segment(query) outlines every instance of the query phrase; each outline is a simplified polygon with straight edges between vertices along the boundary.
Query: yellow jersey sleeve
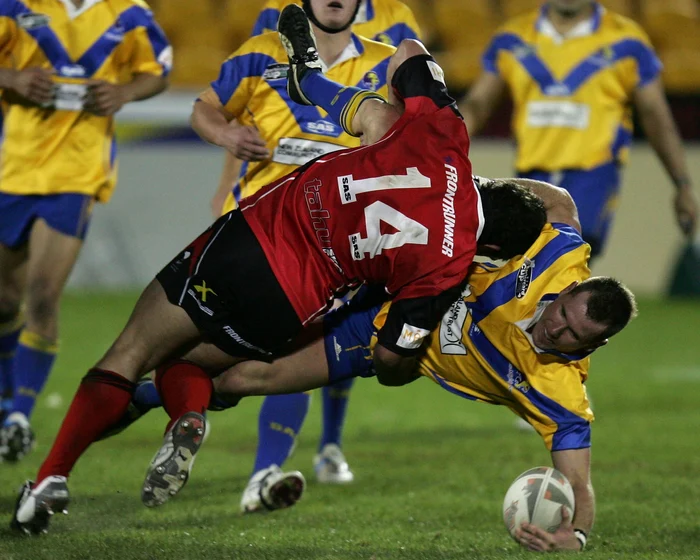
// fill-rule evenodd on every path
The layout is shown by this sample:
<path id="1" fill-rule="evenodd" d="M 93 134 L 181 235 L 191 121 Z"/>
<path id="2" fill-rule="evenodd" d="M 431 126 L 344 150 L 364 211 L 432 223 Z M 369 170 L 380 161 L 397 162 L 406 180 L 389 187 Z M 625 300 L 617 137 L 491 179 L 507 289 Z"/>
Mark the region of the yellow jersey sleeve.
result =
<path id="1" fill-rule="evenodd" d="M 15 47 L 17 40 L 18 30 L 16 22 L 10 10 L 13 2 L 3 2 L 3 6 L 0 10 L 0 67 L 7 68 L 12 67 L 12 52 Z"/>
<path id="2" fill-rule="evenodd" d="M 228 114 L 237 117 L 243 112 L 263 76 L 270 66 L 274 68 L 278 63 L 275 58 L 260 48 L 261 42 L 257 37 L 247 41 L 225 61 L 221 65 L 219 75 L 216 80 L 211 83 L 211 88 L 216 94 L 222 106 Z"/>
<path id="3" fill-rule="evenodd" d="M 127 58 L 130 71 L 135 74 L 140 73 L 166 77 L 171 72 L 173 61 L 173 51 L 164 33 L 153 17 L 153 13 L 141 2 L 127 10 L 120 17 L 122 24 L 128 30 L 124 36 L 122 47 L 124 54 Z"/>

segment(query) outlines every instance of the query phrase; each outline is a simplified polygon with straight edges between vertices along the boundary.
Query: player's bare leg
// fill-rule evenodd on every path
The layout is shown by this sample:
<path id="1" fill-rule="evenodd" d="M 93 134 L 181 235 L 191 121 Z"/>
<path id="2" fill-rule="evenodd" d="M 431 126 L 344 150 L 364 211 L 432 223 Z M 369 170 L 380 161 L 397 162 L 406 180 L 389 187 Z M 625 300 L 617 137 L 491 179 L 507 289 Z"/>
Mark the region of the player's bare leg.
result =
<path id="1" fill-rule="evenodd" d="M 58 311 L 60 299 L 68 277 L 76 261 L 82 245 L 81 239 L 60 232 L 48 226 L 42 219 L 34 221 L 26 250 L 26 264 L 22 263 L 21 279 L 10 290 L 18 306 L 17 296 L 23 297 L 25 304 L 25 324 L 19 336 L 19 343 L 12 364 L 13 381 L 15 392 L 0 434 L 0 459 L 7 461 L 17 461 L 32 449 L 34 438 L 29 422 L 36 400 L 48 377 L 56 355 L 58 331 Z M 18 278 L 11 267 L 6 274 L 11 277 Z"/>
<path id="2" fill-rule="evenodd" d="M 13 385 L 12 366 L 20 332 L 24 322 L 23 315 L 21 309 L 22 296 L 24 291 L 28 254 L 27 245 L 12 248 L 0 244 L 0 399 L 0 418 L 4 417 L 3 410 L 10 408 Z"/>
<path id="3" fill-rule="evenodd" d="M 322 323 L 315 323 L 308 328 L 305 334 L 306 341 L 298 351 L 268 363 L 253 360 L 243 361 L 228 369 L 214 380 L 214 386 L 217 394 L 232 401 L 248 396 L 295 393 L 311 390 L 327 385 L 329 378 L 329 371 L 324 344 Z"/>
<path id="4" fill-rule="evenodd" d="M 200 341 L 200 334 L 185 311 L 169 302 L 159 282 L 154 280 L 143 292 L 124 330 L 106 354 L 83 379 L 60 429 L 52 448 L 40 469 L 34 485 L 26 484 L 20 495 L 12 522 L 13 527 L 28 533 L 46 532 L 51 513 L 64 510 L 69 501 L 66 480 L 75 463 L 89 445 L 122 416 L 128 405 L 137 379 L 166 360 L 181 355 Z"/>

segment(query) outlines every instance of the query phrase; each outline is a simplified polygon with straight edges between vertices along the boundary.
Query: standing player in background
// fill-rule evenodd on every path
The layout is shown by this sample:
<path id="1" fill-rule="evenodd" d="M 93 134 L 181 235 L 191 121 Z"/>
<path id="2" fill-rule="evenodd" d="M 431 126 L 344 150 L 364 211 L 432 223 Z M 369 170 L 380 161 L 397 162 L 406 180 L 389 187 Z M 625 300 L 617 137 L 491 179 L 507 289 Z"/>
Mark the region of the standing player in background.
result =
<path id="1" fill-rule="evenodd" d="M 685 235 L 691 238 L 696 228 L 698 208 L 686 165 L 682 143 L 672 118 L 659 77 L 661 65 L 644 32 L 635 22 L 606 10 L 597 2 L 590 0 L 549 0 L 541 10 L 511 19 L 497 32 L 483 57 L 483 71 L 460 106 L 471 135 L 478 133 L 498 105 L 505 91 L 509 91 L 514 103 L 513 130 L 517 146 L 516 170 L 519 176 L 548 181 L 569 191 L 577 204 L 584 238 L 592 246 L 592 258 L 603 251 L 614 213 L 620 184 L 620 170 L 627 157 L 632 135 L 631 103 L 637 109 L 643 129 L 676 188 L 673 205 L 678 223 Z"/>
<path id="2" fill-rule="evenodd" d="M 226 149 L 226 158 L 219 189 L 212 204 L 215 215 L 232 210 L 240 198 L 254 194 L 264 185 L 276 180 L 321 154 L 342 148 L 359 146 L 359 140 L 345 132 L 328 117 L 325 111 L 295 103 L 286 94 L 287 57 L 276 33 L 266 33 L 250 39 L 223 64 L 218 78 L 195 105 L 192 118 L 193 128 L 205 139 Z M 324 0 L 305 0 L 302 4 L 314 27 L 318 50 L 328 76 L 341 84 L 355 85 L 376 91 L 386 96 L 386 72 L 389 58 L 396 49 L 369 41 L 353 33 L 360 30 L 367 36 L 389 37 L 398 41 L 416 36 L 417 27 L 409 8 L 395 0 L 369 1 L 341 0 L 336 8 Z M 296 479 L 303 485 L 303 477 L 296 471 L 283 473 L 280 468 L 290 453 L 309 409 L 310 395 L 301 393 L 292 395 L 277 395 L 266 398 L 260 411 L 258 448 L 251 479 L 242 497 L 241 509 L 244 513 L 263 510 L 259 489 L 262 480 Z M 341 436 L 352 379 L 323 389 L 323 432 L 313 466 L 320 482 L 343 483 L 352 482 L 353 475 L 341 450 Z M 261 32 L 261 27 L 276 29 L 280 9 L 291 1 L 274 1 L 267 4 L 256 25 L 254 34 Z M 144 384 L 138 391 L 136 402 L 142 405 L 159 403 L 153 385 Z M 358 19 L 364 22 L 350 28 Z"/>
<path id="3" fill-rule="evenodd" d="M 14 390 L 0 434 L 0 460 L 15 461 L 31 450 L 34 437 L 28 421 L 36 400 L 50 372 L 57 350 L 57 318 L 60 297 L 84 241 L 94 201 L 107 202 L 116 183 L 116 150 L 113 116 L 126 103 L 154 96 L 165 89 L 172 59 L 171 47 L 142 0 L 4 0 L 0 5 L 0 87 L 3 91 L 4 134 L 0 180 L 0 355 L 15 355 L 2 366 L 10 370 Z"/>

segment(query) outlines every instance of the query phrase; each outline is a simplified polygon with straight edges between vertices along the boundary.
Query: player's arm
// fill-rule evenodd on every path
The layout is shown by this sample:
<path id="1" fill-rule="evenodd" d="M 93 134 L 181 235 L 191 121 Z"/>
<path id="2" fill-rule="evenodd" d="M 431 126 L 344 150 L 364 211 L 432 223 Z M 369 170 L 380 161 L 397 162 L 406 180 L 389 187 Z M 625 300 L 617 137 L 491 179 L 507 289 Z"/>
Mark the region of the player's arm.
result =
<path id="1" fill-rule="evenodd" d="M 164 91 L 168 85 L 168 76 L 172 68 L 172 49 L 164 33 L 153 17 L 152 11 L 136 5 L 130 17 L 134 18 L 136 25 L 125 36 L 120 47 L 127 62 L 123 70 L 130 74 L 130 79 L 122 83 L 114 83 L 103 80 L 89 80 L 88 91 L 84 107 L 88 111 L 101 116 L 113 115 L 128 103 L 150 98 Z"/>
<path id="2" fill-rule="evenodd" d="M 503 97 L 506 90 L 506 83 L 499 74 L 485 70 L 479 77 L 459 104 L 459 109 L 463 116 L 468 131 L 471 137 L 481 131 L 499 104 Z"/>
<path id="3" fill-rule="evenodd" d="M 13 92 L 31 103 L 41 105 L 49 103 L 53 100 L 53 84 L 50 70 L 39 68 L 29 68 L 22 70 L 13 69 L 13 54 L 17 44 L 18 28 L 14 19 L 7 17 L 0 17 L 0 89 L 6 92 Z"/>
<path id="4" fill-rule="evenodd" d="M 581 233 L 581 228 L 578 216 L 577 208 L 570 194 L 564 189 L 542 181 L 520 178 L 509 178 L 504 180 L 515 183 L 529 189 L 543 201 L 547 214 L 547 221 L 551 223 L 560 223 L 569 225 Z"/>
<path id="5" fill-rule="evenodd" d="M 698 205 L 689 174 L 682 142 L 667 102 L 660 78 L 657 78 L 647 84 L 634 90 L 633 99 L 642 127 L 649 142 L 657 154 L 668 174 L 676 187 L 674 202 L 677 221 L 683 233 L 689 237 L 693 236 L 697 226 L 698 214 Z"/>
<path id="6" fill-rule="evenodd" d="M 235 157 L 228 151 L 224 151 L 224 162 L 217 190 L 211 201 L 210 207 L 214 218 L 218 218 L 222 215 L 225 202 L 235 183 L 239 176 L 243 161 Z"/>
<path id="7" fill-rule="evenodd" d="M 568 550 L 577 551 L 582 550 L 585 542 L 593 526 L 595 515 L 595 497 L 590 478 L 590 448 L 553 451 L 551 455 L 554 467 L 565 475 L 571 484 L 574 492 L 576 508 L 574 519 L 571 519 L 565 509 L 562 514 L 562 523 L 556 531 L 551 533 L 529 524 L 524 524 L 522 528 L 516 531 L 515 536 L 520 543 L 531 550 L 541 552 L 552 552 L 560 550 Z"/>
<path id="8" fill-rule="evenodd" d="M 432 331 L 436 328 L 440 320 L 451 304 L 459 298 L 464 287 L 463 282 L 435 296 L 399 299 L 392 302 L 384 324 L 377 334 L 377 341 L 373 353 L 374 367 L 380 384 L 390 386 L 400 386 L 410 383 L 420 376 L 417 370 L 418 358 L 423 353 L 423 344 Z"/>
<path id="9" fill-rule="evenodd" d="M 455 102 L 448 94 L 444 81 L 442 69 L 436 63 L 422 43 L 416 40 L 407 39 L 401 42 L 389 63 L 387 71 L 387 80 L 391 85 L 389 92 L 389 103 L 370 98 L 362 102 L 352 120 L 351 132 L 356 135 L 361 135 L 363 145 L 372 144 L 380 140 L 402 116 L 406 109 L 406 102 L 410 99 L 427 100 L 428 105 L 420 105 L 420 100 L 413 107 L 431 108 L 437 110 L 450 105 L 457 111 Z"/>
<path id="10" fill-rule="evenodd" d="M 0 89 L 7 92 L 11 91 L 19 95 L 33 104 L 41 105 L 50 103 L 54 98 L 52 75 L 49 70 L 35 67 L 22 70 L 16 70 L 9 68 L 0 68 Z"/>
<path id="11" fill-rule="evenodd" d="M 201 94 L 194 105 L 190 121 L 193 129 L 202 139 L 210 143 L 224 148 L 234 156 L 245 161 L 259 161 L 269 157 L 269 152 L 263 139 L 255 127 L 242 125 L 219 103 L 213 90 L 210 88 Z"/>
<path id="12" fill-rule="evenodd" d="M 96 80 L 89 82 L 87 99 L 84 106 L 85 110 L 100 116 L 107 116 L 115 114 L 127 103 L 148 99 L 164 91 L 168 85 L 168 79 L 166 75 L 156 75 L 148 73 L 135 73 L 129 82 L 122 84 L 115 84 L 102 80 Z"/>

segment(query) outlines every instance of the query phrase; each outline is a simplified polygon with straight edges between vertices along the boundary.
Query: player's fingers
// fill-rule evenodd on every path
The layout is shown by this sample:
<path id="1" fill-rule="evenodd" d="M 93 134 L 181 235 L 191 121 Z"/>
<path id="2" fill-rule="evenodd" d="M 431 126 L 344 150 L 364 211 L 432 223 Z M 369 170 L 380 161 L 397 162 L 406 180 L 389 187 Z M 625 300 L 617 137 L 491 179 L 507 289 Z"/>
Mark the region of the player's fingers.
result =
<path id="1" fill-rule="evenodd" d="M 266 147 L 266 143 L 262 137 L 257 129 L 253 127 L 245 127 L 244 131 L 245 135 L 245 141 L 249 144 L 259 146 Z"/>
<path id="2" fill-rule="evenodd" d="M 571 515 L 569 510 L 566 506 L 562 505 L 561 507 L 561 511 L 562 521 L 561 526 L 566 526 L 570 524 L 571 519 Z"/>
<path id="3" fill-rule="evenodd" d="M 242 148 L 253 157 L 260 159 L 266 159 L 269 155 L 267 148 L 259 146 L 255 144 L 247 144 Z"/>

